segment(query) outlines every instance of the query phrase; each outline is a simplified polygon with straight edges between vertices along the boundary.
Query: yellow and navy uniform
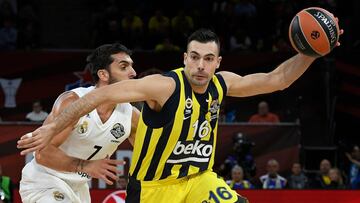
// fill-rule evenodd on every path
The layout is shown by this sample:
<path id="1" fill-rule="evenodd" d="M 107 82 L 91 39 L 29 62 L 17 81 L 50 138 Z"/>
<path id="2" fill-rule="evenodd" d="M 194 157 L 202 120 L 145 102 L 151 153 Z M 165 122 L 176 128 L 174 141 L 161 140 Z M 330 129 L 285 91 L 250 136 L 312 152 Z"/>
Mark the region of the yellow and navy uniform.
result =
<path id="1" fill-rule="evenodd" d="M 221 75 L 215 74 L 209 84 L 205 93 L 201 94 L 195 93 L 192 89 L 184 73 L 184 68 L 180 68 L 169 72 L 164 75 L 173 78 L 176 83 L 176 87 L 174 92 L 166 102 L 160 112 L 154 112 L 145 102 L 138 124 L 130 172 L 127 202 L 151 202 L 153 198 L 157 203 L 164 199 L 164 202 L 169 202 L 169 198 L 174 202 L 187 202 L 181 197 L 176 197 L 172 191 L 182 191 L 183 197 L 189 196 L 191 190 L 187 191 L 189 185 L 184 180 L 196 179 L 198 175 L 205 177 L 191 184 L 196 184 L 210 177 L 209 181 L 205 185 L 214 185 L 213 178 L 218 179 L 215 173 L 211 172 L 214 161 L 217 133 L 219 111 L 221 103 L 227 90 L 226 85 Z M 194 193 L 205 193 L 204 197 L 197 195 L 196 198 L 209 199 L 209 189 L 205 192 L 199 191 L 194 191 Z M 237 199 L 236 192 L 232 191 L 231 197 L 232 201 Z M 228 190 L 231 190 L 223 180 L 219 179 L 221 186 L 227 186 Z M 214 189 L 216 194 L 216 186 Z M 184 187 L 183 189 L 177 187 Z"/>

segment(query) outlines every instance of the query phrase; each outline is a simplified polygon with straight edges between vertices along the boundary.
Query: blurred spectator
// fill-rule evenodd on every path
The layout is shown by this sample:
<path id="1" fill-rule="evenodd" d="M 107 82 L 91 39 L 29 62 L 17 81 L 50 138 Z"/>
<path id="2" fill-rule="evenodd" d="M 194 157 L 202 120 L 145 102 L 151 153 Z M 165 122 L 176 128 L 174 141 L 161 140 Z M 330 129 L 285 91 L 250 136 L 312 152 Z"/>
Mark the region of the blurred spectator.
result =
<path id="1" fill-rule="evenodd" d="M 120 190 L 126 190 L 128 182 L 128 177 L 124 175 L 120 175 L 116 185 L 116 188 Z"/>
<path id="2" fill-rule="evenodd" d="M 258 104 L 258 113 L 250 117 L 249 122 L 266 123 L 276 123 L 280 122 L 278 115 L 274 114 L 276 113 L 270 113 L 268 103 L 264 101 L 263 101 Z"/>
<path id="3" fill-rule="evenodd" d="M 237 28 L 235 33 L 230 38 L 230 51 L 234 51 L 249 50 L 252 44 L 250 37 L 249 37 L 243 29 L 239 27 L 240 28 Z"/>
<path id="4" fill-rule="evenodd" d="M 260 177 L 260 180 L 262 184 L 262 188 L 265 189 L 281 189 L 285 188 L 286 184 L 287 184 L 287 180 L 283 177 L 278 174 L 279 169 L 279 165 L 278 161 L 274 159 L 270 159 L 267 163 L 267 171 L 268 173 Z"/>
<path id="5" fill-rule="evenodd" d="M 155 48 L 155 51 L 158 52 L 169 52 L 178 51 L 176 52 L 180 51 L 180 48 L 172 43 L 170 39 L 171 38 L 164 38 L 162 42 L 162 43 L 157 44 Z"/>
<path id="6" fill-rule="evenodd" d="M 33 108 L 32 112 L 31 112 L 26 115 L 26 119 L 30 121 L 37 122 L 42 122 L 47 118 L 48 114 L 47 112 L 43 111 L 43 108 L 40 101 L 35 101 L 32 108 Z"/>
<path id="7" fill-rule="evenodd" d="M 126 11 L 124 17 L 121 22 L 121 25 L 124 38 L 123 40 L 127 42 L 129 46 L 129 47 L 133 48 L 137 47 L 138 48 L 142 46 L 143 36 L 143 23 L 142 19 L 138 16 L 134 14 L 134 11 Z"/>
<path id="8" fill-rule="evenodd" d="M 169 35 L 170 25 L 170 21 L 168 17 L 164 16 L 161 9 L 158 9 L 155 11 L 155 15 L 150 18 L 148 25 L 149 32 L 151 40 L 151 41 L 155 43 L 155 44 L 160 42 L 161 40 L 162 39 Z"/>
<path id="9" fill-rule="evenodd" d="M 315 189 L 325 189 L 329 184 L 330 186 L 331 181 L 329 175 L 329 171 L 331 168 L 332 167 L 330 161 L 326 159 L 323 159 L 320 163 L 320 170 L 318 174 L 317 173 L 314 179 L 311 184 L 311 187 Z"/>
<path id="10" fill-rule="evenodd" d="M 215 14 L 219 14 L 223 13 L 228 3 L 226 0 L 215 0 L 214 2 L 213 0 L 212 8 L 212 12 Z"/>
<path id="11" fill-rule="evenodd" d="M 11 177 L 5 176 L 2 174 L 2 166 L 0 163 L 0 192 L 2 191 L 5 198 L 3 201 L 5 202 L 3 203 L 9 203 L 13 202 L 13 185 L 10 178 Z"/>
<path id="12" fill-rule="evenodd" d="M 192 17 L 185 14 L 185 11 L 181 9 L 182 10 L 179 10 L 177 15 L 171 19 L 171 25 L 173 33 L 174 39 L 175 44 L 185 44 L 186 40 L 188 36 L 192 31 L 194 29 L 194 25 Z"/>
<path id="13" fill-rule="evenodd" d="M 3 27 L 0 30 L 0 50 L 14 50 L 16 49 L 17 39 L 17 30 L 15 27 L 14 22 L 12 19 L 8 18 L 9 19 L 4 19 L 3 23 Z"/>
<path id="14" fill-rule="evenodd" d="M 40 25 L 39 18 L 36 13 L 32 5 L 28 3 L 24 4 L 19 10 L 18 18 L 18 22 L 17 26 L 19 31 L 18 38 L 18 47 L 29 50 L 27 49 L 33 49 L 38 47 L 40 43 Z"/>
<path id="15" fill-rule="evenodd" d="M 18 40 L 18 44 L 17 42 L 19 48 L 22 48 L 27 50 L 36 48 L 37 47 L 38 47 L 39 38 L 39 34 L 36 30 L 35 26 L 33 22 L 29 22 L 23 28 L 19 30 Z"/>
<path id="16" fill-rule="evenodd" d="M 234 190 L 241 189 L 254 189 L 254 187 L 249 181 L 245 180 L 244 179 L 244 175 L 243 170 L 240 166 L 236 165 L 232 168 L 231 175 L 231 180 L 226 181 L 226 182 L 230 187 L 230 188 Z"/>
<path id="17" fill-rule="evenodd" d="M 356 146 L 353 146 L 351 154 L 347 153 L 346 154 L 346 155 L 350 162 L 349 181 L 351 189 L 360 189 L 360 151 L 359 146 L 355 145 Z"/>
<path id="18" fill-rule="evenodd" d="M 252 148 L 256 145 L 252 141 L 247 138 L 243 133 L 239 132 L 240 133 L 236 133 L 233 137 L 233 149 L 224 162 L 220 167 L 220 174 L 228 179 L 229 174 L 233 167 L 237 165 L 241 166 L 243 169 L 245 179 L 251 179 L 254 175 L 255 177 L 256 170 L 256 166 L 254 158 L 252 154 Z"/>
<path id="19" fill-rule="evenodd" d="M 327 189 L 346 189 L 346 187 L 343 181 L 343 179 L 340 170 L 337 168 L 331 168 L 329 171 L 330 184 L 325 187 Z"/>
<path id="20" fill-rule="evenodd" d="M 6 0 L 2 0 L 1 2 L 0 0 L 0 22 L 3 23 L 4 19 L 13 19 L 16 15 L 16 3 L 13 1 Z"/>
<path id="21" fill-rule="evenodd" d="M 257 11 L 257 10 L 254 4 L 249 0 L 239 0 L 237 4 L 235 5 L 234 10 L 236 16 L 247 19 L 256 17 Z"/>
<path id="22" fill-rule="evenodd" d="M 114 19 L 112 19 L 107 21 L 106 29 L 105 29 L 106 31 L 102 33 L 103 35 L 103 42 L 106 43 L 112 43 L 116 42 L 120 40 L 122 35 L 121 31 L 120 22 Z"/>
<path id="23" fill-rule="evenodd" d="M 288 182 L 287 187 L 291 189 L 303 189 L 308 188 L 308 179 L 304 173 L 302 172 L 301 165 L 298 163 L 293 163 L 291 171 L 292 172 L 290 176 L 287 178 Z"/>

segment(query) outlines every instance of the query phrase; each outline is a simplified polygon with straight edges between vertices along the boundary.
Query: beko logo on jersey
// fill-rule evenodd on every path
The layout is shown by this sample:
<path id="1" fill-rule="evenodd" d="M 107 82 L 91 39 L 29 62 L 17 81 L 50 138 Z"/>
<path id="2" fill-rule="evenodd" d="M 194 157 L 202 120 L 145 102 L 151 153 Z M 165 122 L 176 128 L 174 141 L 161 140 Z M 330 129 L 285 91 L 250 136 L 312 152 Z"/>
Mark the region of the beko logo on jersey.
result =
<path id="1" fill-rule="evenodd" d="M 201 143 L 201 141 L 196 139 L 195 143 L 192 143 L 184 144 L 180 141 L 178 141 L 173 151 L 173 155 L 178 156 L 184 157 L 185 158 L 173 159 L 169 159 L 168 158 L 167 163 L 178 163 L 190 161 L 203 162 L 208 162 L 213 150 L 213 146 L 211 144 L 207 144 Z"/>

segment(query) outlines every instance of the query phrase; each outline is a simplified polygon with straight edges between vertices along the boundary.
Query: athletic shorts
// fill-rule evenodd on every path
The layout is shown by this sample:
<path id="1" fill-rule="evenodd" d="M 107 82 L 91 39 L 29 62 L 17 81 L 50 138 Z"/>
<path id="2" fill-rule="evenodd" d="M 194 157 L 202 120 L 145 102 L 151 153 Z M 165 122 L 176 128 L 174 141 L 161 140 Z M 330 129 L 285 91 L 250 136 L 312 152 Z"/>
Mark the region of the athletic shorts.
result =
<path id="1" fill-rule="evenodd" d="M 57 177 L 47 173 L 40 168 L 33 164 L 33 162 L 26 164 L 26 165 L 22 171 L 22 178 L 20 182 L 20 187 L 19 192 L 23 203 L 49 203 L 53 202 L 60 203 L 90 203 L 90 199 L 89 188 L 87 183 L 75 184 L 71 184 Z"/>
<path id="2" fill-rule="evenodd" d="M 211 171 L 206 171 L 199 174 L 193 175 L 180 179 L 168 181 L 153 181 L 149 182 L 145 181 L 138 181 L 131 177 L 129 179 L 129 183 L 127 189 L 127 193 L 126 202 L 129 203 L 169 203 L 167 202 L 176 203 L 248 203 L 247 199 L 239 195 L 226 184 L 226 182 L 215 173 Z"/>

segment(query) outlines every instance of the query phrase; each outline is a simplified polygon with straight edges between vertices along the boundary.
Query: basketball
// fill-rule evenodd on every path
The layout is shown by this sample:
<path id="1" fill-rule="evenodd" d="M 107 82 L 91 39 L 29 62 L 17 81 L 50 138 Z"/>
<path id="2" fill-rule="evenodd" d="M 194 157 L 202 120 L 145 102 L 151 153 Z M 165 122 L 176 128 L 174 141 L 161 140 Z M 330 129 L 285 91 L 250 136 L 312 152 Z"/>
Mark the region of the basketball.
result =
<path id="1" fill-rule="evenodd" d="M 329 53 L 336 45 L 338 41 L 339 37 L 339 27 L 337 22 L 332 14 L 326 10 L 318 7 L 311 7 L 300 11 L 296 14 L 291 23 L 289 29 L 289 35 L 290 41 L 293 47 L 297 52 L 310 56 L 314 57 L 318 57 L 323 56 Z"/>

